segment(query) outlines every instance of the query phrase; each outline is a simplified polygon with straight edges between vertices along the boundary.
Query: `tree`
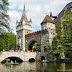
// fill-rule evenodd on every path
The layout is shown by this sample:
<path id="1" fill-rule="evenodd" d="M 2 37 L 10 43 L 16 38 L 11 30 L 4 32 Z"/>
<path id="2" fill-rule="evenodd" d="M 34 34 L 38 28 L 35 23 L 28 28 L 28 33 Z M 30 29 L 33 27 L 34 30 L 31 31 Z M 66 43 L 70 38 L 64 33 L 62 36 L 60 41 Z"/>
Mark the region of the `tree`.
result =
<path id="1" fill-rule="evenodd" d="M 9 17 L 8 13 L 7 15 L 8 5 L 9 5 L 8 0 L 0 0 L 0 33 L 3 32 L 8 31 L 6 30 L 10 31 L 9 22 L 8 23 Z"/>
<path id="2" fill-rule="evenodd" d="M 9 33 L 1 33 L 0 38 L 0 51 L 4 50 L 2 49 L 9 50 L 13 49 L 13 51 L 16 47 L 16 35 L 15 35 L 11 32 Z"/>
<path id="3" fill-rule="evenodd" d="M 57 22 L 56 27 L 57 36 L 55 37 L 52 44 L 52 48 L 54 49 L 51 53 L 55 55 L 55 54 L 60 53 L 58 54 L 65 52 L 69 51 L 67 50 L 72 50 L 72 11 L 68 11 L 64 13 L 63 17 L 61 17 L 61 19 Z"/>

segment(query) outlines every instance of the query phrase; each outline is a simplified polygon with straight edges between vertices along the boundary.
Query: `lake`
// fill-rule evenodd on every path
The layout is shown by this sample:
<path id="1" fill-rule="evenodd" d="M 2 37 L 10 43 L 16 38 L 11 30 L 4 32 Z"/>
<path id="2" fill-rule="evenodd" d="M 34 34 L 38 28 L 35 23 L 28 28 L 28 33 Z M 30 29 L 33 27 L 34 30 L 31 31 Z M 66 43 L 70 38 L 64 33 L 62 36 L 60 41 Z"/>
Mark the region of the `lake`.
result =
<path id="1" fill-rule="evenodd" d="M 41 63 L 40 61 L 36 61 L 34 62 L 23 62 L 18 65 L 11 65 L 7 66 L 4 64 L 0 63 L 0 72 L 72 72 L 72 62 L 62 63 Z"/>

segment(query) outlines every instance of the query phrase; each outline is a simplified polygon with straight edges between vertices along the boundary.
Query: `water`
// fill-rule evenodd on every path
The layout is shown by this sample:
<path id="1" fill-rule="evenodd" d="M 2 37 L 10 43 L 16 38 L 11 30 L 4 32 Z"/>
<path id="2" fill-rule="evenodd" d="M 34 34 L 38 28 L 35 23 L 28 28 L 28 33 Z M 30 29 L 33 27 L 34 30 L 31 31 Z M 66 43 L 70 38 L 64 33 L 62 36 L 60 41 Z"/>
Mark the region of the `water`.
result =
<path id="1" fill-rule="evenodd" d="M 72 63 L 71 62 L 67 63 L 42 63 L 38 61 L 34 62 L 24 62 L 18 65 L 14 65 L 6 66 L 5 64 L 1 64 L 0 62 L 0 72 L 72 72 Z"/>

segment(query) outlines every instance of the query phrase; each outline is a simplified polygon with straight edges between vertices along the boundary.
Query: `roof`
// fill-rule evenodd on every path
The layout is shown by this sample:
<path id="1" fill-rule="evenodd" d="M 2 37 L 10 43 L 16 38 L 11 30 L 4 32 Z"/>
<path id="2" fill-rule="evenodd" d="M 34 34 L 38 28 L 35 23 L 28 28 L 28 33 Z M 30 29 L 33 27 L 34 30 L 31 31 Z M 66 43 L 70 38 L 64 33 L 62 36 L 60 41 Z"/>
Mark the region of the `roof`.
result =
<path id="1" fill-rule="evenodd" d="M 41 24 L 47 22 L 55 23 L 51 18 L 51 16 L 50 18 L 47 14 Z"/>
<path id="2" fill-rule="evenodd" d="M 41 34 L 41 31 L 37 31 L 37 32 L 30 33 L 25 35 L 25 38 L 32 37 L 36 36 Z"/>
<path id="3" fill-rule="evenodd" d="M 25 10 L 22 15 L 21 21 L 25 20 L 23 21 L 27 22 L 28 21 Z"/>
<path id="4" fill-rule="evenodd" d="M 21 20 L 22 22 L 24 20 L 26 23 L 28 21 L 25 10 L 25 4 L 24 7 L 23 12 Z"/>
<path id="5" fill-rule="evenodd" d="M 63 16 L 66 11 L 71 10 L 72 6 L 72 2 L 71 2 L 67 4 L 58 15 L 56 19 L 54 21 L 57 23 L 59 19 Z"/>

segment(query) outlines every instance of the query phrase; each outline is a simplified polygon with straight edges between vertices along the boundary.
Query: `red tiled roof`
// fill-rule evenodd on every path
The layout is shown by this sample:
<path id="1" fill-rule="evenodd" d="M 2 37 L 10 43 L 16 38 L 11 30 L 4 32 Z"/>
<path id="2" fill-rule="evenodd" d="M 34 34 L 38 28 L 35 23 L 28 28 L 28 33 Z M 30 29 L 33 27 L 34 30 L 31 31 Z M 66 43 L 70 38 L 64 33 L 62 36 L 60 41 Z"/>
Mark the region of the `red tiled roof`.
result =
<path id="1" fill-rule="evenodd" d="M 45 22 L 48 22 L 55 23 L 51 18 L 51 16 L 50 18 L 47 14 L 41 24 Z"/>
<path id="2" fill-rule="evenodd" d="M 35 32 L 28 34 L 25 35 L 25 38 L 30 37 L 36 36 L 41 34 L 41 31 L 36 31 L 38 32 Z"/>

